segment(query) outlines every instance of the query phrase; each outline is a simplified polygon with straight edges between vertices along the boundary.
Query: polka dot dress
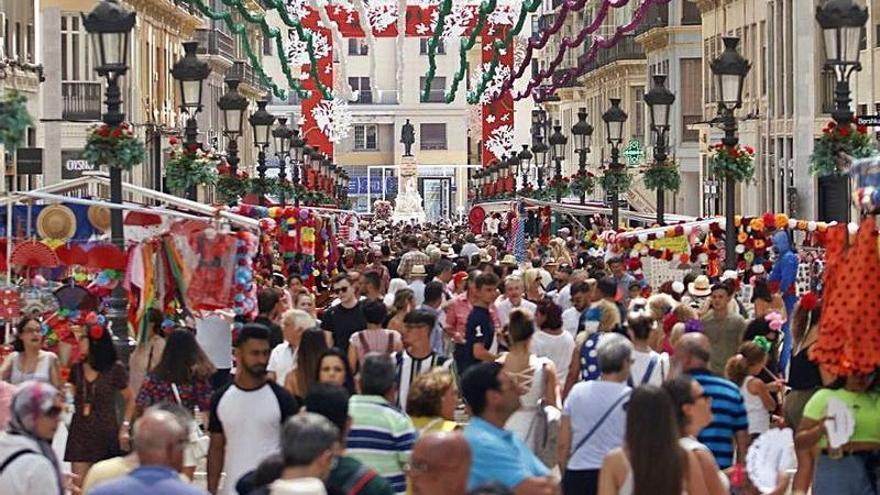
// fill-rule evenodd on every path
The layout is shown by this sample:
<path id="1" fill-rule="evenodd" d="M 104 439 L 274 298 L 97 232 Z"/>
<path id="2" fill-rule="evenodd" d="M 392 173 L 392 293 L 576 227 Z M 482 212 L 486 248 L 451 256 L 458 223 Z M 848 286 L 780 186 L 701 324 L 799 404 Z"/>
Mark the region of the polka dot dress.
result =
<path id="1" fill-rule="evenodd" d="M 588 337 L 585 341 L 581 349 L 581 379 L 584 381 L 595 380 L 599 378 L 601 374 L 598 365 L 597 352 L 596 348 L 599 340 L 600 333 L 597 332 Z"/>
<path id="2" fill-rule="evenodd" d="M 869 373 L 880 365 L 880 246 L 875 218 L 871 216 L 863 220 L 852 246 L 846 247 L 847 225 L 839 225 L 829 229 L 827 240 L 824 305 L 817 342 L 810 348 L 810 358 L 831 373 L 838 375 L 849 375 L 853 373 Z"/>

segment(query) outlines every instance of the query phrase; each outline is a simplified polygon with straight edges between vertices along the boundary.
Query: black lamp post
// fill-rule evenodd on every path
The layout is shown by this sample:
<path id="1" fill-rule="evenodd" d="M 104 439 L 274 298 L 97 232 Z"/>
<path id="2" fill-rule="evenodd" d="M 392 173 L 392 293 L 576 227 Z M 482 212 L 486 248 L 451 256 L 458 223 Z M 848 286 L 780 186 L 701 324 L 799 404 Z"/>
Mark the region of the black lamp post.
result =
<path id="1" fill-rule="evenodd" d="M 529 150 L 529 145 L 522 145 L 522 149 L 517 156 L 518 160 L 520 163 L 520 170 L 522 174 L 522 187 L 523 189 L 527 188 L 529 183 L 528 179 L 530 170 L 531 162 L 533 155 Z"/>
<path id="2" fill-rule="evenodd" d="M 625 165 L 621 163 L 619 159 L 620 153 L 620 147 L 623 141 L 623 128 L 628 116 L 619 106 L 621 100 L 618 98 L 610 98 L 611 106 L 603 115 L 602 118 L 606 125 L 607 141 L 611 146 L 611 161 L 605 175 L 613 175 L 617 178 L 621 174 L 626 173 Z M 615 230 L 619 227 L 619 197 L 620 193 L 618 185 L 619 181 L 615 180 L 612 190 L 605 192 L 611 195 L 612 218 L 612 225 Z"/>
<path id="3" fill-rule="evenodd" d="M 554 123 L 553 129 L 554 131 L 548 140 L 552 149 L 555 166 L 555 173 L 554 177 L 556 184 L 556 201 L 557 203 L 561 202 L 562 197 L 561 193 L 562 171 L 562 163 L 564 159 L 565 146 L 567 145 L 568 138 L 561 133 L 561 127 L 558 120 Z"/>
<path id="4" fill-rule="evenodd" d="M 675 100 L 675 96 L 665 85 L 667 75 L 653 75 L 654 84 L 650 91 L 645 95 L 645 101 L 649 108 L 650 126 L 655 138 L 654 155 L 654 167 L 663 167 L 668 157 L 668 149 L 667 140 L 670 127 L 669 123 L 671 107 Z M 657 223 L 662 226 L 665 222 L 665 211 L 664 190 L 661 186 L 656 189 L 657 199 Z"/>
<path id="5" fill-rule="evenodd" d="M 106 99 L 107 111 L 102 116 L 103 123 L 109 126 L 118 126 L 125 120 L 125 116 L 121 111 L 121 94 L 118 78 L 128 71 L 129 36 L 136 22 L 136 13 L 126 9 L 115 0 L 103 0 L 87 15 L 82 16 L 83 25 L 92 38 L 91 43 L 98 57 L 96 72 L 107 79 Z M 128 300 L 124 286 L 120 282 L 112 291 L 107 314 L 115 346 L 123 362 L 127 363 L 130 346 L 128 327 Z M 114 207 L 111 211 L 111 237 L 114 244 L 121 250 L 125 250 L 122 210 Z M 110 189 L 111 203 L 122 205 L 122 166 L 110 166 Z"/>
<path id="6" fill-rule="evenodd" d="M 816 19 L 824 33 L 826 58 L 825 69 L 833 71 L 836 80 L 835 95 L 835 109 L 832 113 L 832 117 L 838 125 L 843 126 L 851 124 L 854 118 L 850 105 L 850 79 L 853 73 L 862 69 L 859 60 L 862 31 L 869 17 L 867 7 L 861 7 L 852 0 L 831 0 L 816 9 Z M 828 211 L 821 200 L 820 205 L 824 211 L 820 211 L 820 220 L 833 220 L 849 222 L 851 213 L 850 198 L 851 193 L 850 178 L 845 175 L 831 175 L 818 178 L 819 187 L 826 191 L 821 197 L 828 197 L 833 192 L 846 197 L 846 203 L 837 211 Z"/>
<path id="7" fill-rule="evenodd" d="M 300 167 L 303 163 L 305 152 L 306 144 L 305 140 L 301 137 L 298 129 L 294 129 L 291 141 L 291 145 L 294 152 L 291 174 L 291 182 L 296 192 L 294 196 L 294 203 L 297 208 L 299 206 L 300 174 Z"/>
<path id="8" fill-rule="evenodd" d="M 512 152 L 508 160 L 509 166 L 509 174 L 511 186 L 510 192 L 515 196 L 516 190 L 517 190 L 516 185 L 517 179 L 519 176 L 521 168 L 521 162 L 517 153 L 516 152 Z"/>
<path id="9" fill-rule="evenodd" d="M 278 117 L 277 120 L 278 125 L 272 130 L 272 134 L 275 146 L 275 152 L 278 159 L 278 163 L 279 171 L 278 180 L 282 182 L 286 181 L 286 168 L 289 157 L 290 146 L 294 131 L 287 126 L 287 117 Z M 286 198 L 283 189 L 281 189 L 279 200 L 281 207 L 286 206 Z"/>
<path id="10" fill-rule="evenodd" d="M 587 172 L 586 167 L 586 159 L 587 155 L 590 151 L 592 133 L 594 129 L 587 121 L 587 115 L 586 108 L 580 107 L 578 113 L 578 122 L 572 126 L 571 132 L 575 139 L 575 143 L 577 146 L 576 152 L 578 153 L 578 168 L 580 176 L 586 176 Z M 580 204 L 585 204 L 586 195 L 586 191 L 582 191 L 580 195 Z"/>
<path id="11" fill-rule="evenodd" d="M 267 168 L 266 161 L 266 150 L 270 143 L 272 126 L 275 121 L 275 117 L 265 109 L 269 101 L 264 99 L 257 102 L 258 109 L 248 118 L 253 130 L 254 145 L 258 150 L 258 163 L 257 170 L 260 181 L 262 183 L 261 188 L 264 188 Z M 259 199 L 260 205 L 264 204 L 265 200 L 264 196 L 266 191 L 261 189 Z"/>
<path id="12" fill-rule="evenodd" d="M 751 67 L 750 62 L 740 55 L 737 50 L 739 39 L 735 37 L 723 37 L 725 48 L 721 55 L 712 61 L 710 66 L 715 78 L 716 87 L 718 91 L 718 102 L 720 118 L 724 132 L 722 143 L 726 148 L 733 149 L 739 143 L 737 122 L 733 111 L 742 106 L 742 100 L 743 82 Z M 736 246 L 737 230 L 735 224 L 735 189 L 736 181 L 731 175 L 725 178 L 725 208 L 726 228 L 725 251 L 726 256 L 725 267 L 729 270 L 736 270 Z"/>
<path id="13" fill-rule="evenodd" d="M 227 87 L 227 92 L 218 100 L 218 106 L 222 113 L 224 132 L 228 139 L 227 148 L 227 159 L 232 177 L 237 177 L 238 165 L 240 162 L 237 141 L 238 137 L 243 134 L 244 116 L 249 104 L 248 100 L 238 92 L 238 87 L 241 80 L 235 75 L 229 75 L 225 80 Z"/>
<path id="14" fill-rule="evenodd" d="M 184 133 L 185 137 L 185 145 L 188 151 L 194 146 L 201 146 L 198 142 L 198 125 L 196 117 L 202 108 L 203 83 L 210 73 L 210 69 L 207 63 L 199 60 L 197 56 L 198 42 L 183 42 L 185 56 L 174 65 L 171 72 L 173 77 L 179 84 L 181 98 L 180 109 L 187 114 L 187 119 Z M 187 199 L 197 200 L 197 192 L 196 187 L 192 186 L 185 193 Z"/>

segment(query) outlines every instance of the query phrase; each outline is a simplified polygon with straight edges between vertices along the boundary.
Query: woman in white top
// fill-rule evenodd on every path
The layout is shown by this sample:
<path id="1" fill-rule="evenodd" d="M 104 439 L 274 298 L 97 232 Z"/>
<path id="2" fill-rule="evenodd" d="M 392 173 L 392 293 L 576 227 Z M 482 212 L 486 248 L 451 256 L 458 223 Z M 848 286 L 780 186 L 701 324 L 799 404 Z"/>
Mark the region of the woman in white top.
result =
<path id="1" fill-rule="evenodd" d="M 754 342 L 745 342 L 740 347 L 737 353 L 728 360 L 724 371 L 728 379 L 735 383 L 739 387 L 745 403 L 749 423 L 748 432 L 753 438 L 770 429 L 770 413 L 777 405 L 771 395 L 771 391 L 779 391 L 780 383 L 766 384 L 757 376 L 766 365 L 768 358 L 767 352 Z"/>
<path id="2" fill-rule="evenodd" d="M 631 307 L 627 320 L 628 331 L 633 344 L 633 350 L 632 355 L 633 361 L 629 383 L 633 387 L 649 384 L 659 386 L 665 381 L 669 371 L 668 355 L 657 353 L 648 344 L 654 328 L 654 321 L 647 307 L 647 301 L 638 298 Z"/>
<path id="3" fill-rule="evenodd" d="M 531 349 L 538 356 L 550 359 L 556 365 L 558 382 L 562 385 L 566 382 L 575 345 L 574 337 L 562 329 L 562 312 L 560 306 L 549 300 L 544 300 L 538 305 L 535 317 L 536 325 L 539 329 L 533 337 Z"/>
<path id="4" fill-rule="evenodd" d="M 53 353 L 41 349 L 43 335 L 41 324 L 36 318 L 24 317 L 16 327 L 16 340 L 14 344 L 16 351 L 9 355 L 0 367 L 0 378 L 12 384 L 17 385 L 30 380 L 40 381 L 57 387 L 61 387 L 61 381 L 57 356 Z"/>
<path id="5" fill-rule="evenodd" d="M 520 391 L 521 397 L 521 407 L 510 417 L 505 425 L 505 429 L 513 432 L 534 451 L 536 446 L 536 437 L 538 432 L 534 425 L 536 415 L 542 399 L 546 405 L 558 406 L 559 392 L 555 365 L 548 359 L 538 357 L 530 351 L 530 344 L 534 331 L 534 322 L 530 314 L 521 310 L 515 310 L 511 313 L 508 327 L 509 341 L 509 352 L 501 355 L 497 361 L 503 365 L 503 370 L 512 376 Z"/>
<path id="6" fill-rule="evenodd" d="M 613 449 L 604 459 L 599 477 L 599 495 L 705 495 L 707 491 L 702 471 L 693 453 L 686 450 L 679 444 L 679 431 L 675 418 L 672 400 L 662 388 L 646 385 L 635 389 L 632 393 L 627 409 L 625 442 L 624 447 Z"/>
<path id="7" fill-rule="evenodd" d="M 663 383 L 663 387 L 672 400 L 681 436 L 679 442 L 684 449 L 694 454 L 702 472 L 707 489 L 706 495 L 726 495 L 730 493 L 730 483 L 728 478 L 719 468 L 711 451 L 696 439 L 700 431 L 712 422 L 711 397 L 704 393 L 703 387 L 691 377 L 686 375 L 681 375 Z"/>

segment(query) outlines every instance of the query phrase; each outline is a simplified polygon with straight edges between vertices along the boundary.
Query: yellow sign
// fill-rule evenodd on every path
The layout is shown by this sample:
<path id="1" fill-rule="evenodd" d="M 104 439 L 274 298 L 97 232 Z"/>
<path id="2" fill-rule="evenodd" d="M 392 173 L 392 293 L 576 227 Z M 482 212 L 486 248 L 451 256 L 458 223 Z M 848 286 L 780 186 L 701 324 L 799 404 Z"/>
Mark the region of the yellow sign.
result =
<path id="1" fill-rule="evenodd" d="M 668 249 L 675 253 L 686 253 L 688 249 L 688 241 L 686 236 L 677 236 L 675 237 L 659 239 L 651 241 L 651 248 L 658 250 L 663 250 Z"/>

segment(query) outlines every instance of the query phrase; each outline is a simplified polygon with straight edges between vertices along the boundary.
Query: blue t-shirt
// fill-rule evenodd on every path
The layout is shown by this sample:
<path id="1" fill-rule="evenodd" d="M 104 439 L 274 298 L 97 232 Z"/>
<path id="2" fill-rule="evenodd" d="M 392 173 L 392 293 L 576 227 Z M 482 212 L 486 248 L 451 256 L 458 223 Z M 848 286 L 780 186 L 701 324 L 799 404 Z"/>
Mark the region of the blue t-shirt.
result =
<path id="1" fill-rule="evenodd" d="M 463 433 L 471 449 L 472 459 L 468 483 L 468 491 L 484 483 L 498 482 L 511 490 L 528 478 L 549 476 L 550 471 L 513 432 L 498 428 L 478 417 L 473 417 Z"/>
<path id="2" fill-rule="evenodd" d="M 89 495 L 151 495 L 155 494 L 172 495 L 204 495 L 204 491 L 194 486 L 185 483 L 181 481 L 177 472 L 165 466 L 149 465 L 151 466 L 141 466 L 133 470 L 125 477 L 101 483 L 91 491 Z"/>
<path id="3" fill-rule="evenodd" d="M 692 370 L 688 373 L 703 387 L 704 393 L 712 399 L 711 409 L 713 416 L 713 421 L 700 432 L 697 439 L 709 448 L 721 469 L 726 469 L 732 465 L 734 452 L 734 440 L 736 432 L 748 429 L 748 418 L 743 398 L 738 387 L 731 381 L 717 376 L 706 370 Z"/>
<path id="4" fill-rule="evenodd" d="M 470 366 L 477 363 L 477 359 L 474 357 L 473 346 L 478 343 L 482 343 L 487 350 L 491 347 L 494 340 L 495 330 L 491 315 L 487 307 L 474 306 L 469 315 L 466 323 L 465 334 L 465 343 L 456 345 L 454 353 L 455 362 L 459 375 L 462 375 L 466 370 Z"/>

